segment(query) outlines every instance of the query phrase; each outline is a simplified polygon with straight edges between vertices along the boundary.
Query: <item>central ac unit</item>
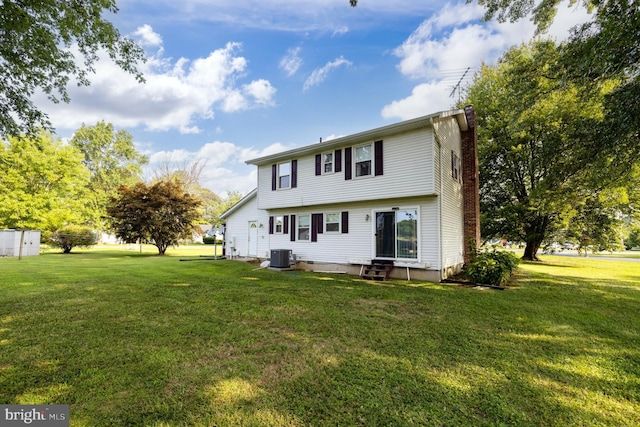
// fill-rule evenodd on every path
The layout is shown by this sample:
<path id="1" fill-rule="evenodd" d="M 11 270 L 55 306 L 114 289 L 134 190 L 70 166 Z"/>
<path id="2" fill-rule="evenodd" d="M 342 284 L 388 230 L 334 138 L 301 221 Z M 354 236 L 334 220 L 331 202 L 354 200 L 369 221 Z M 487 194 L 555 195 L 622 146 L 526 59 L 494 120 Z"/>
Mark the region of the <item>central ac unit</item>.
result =
<path id="1" fill-rule="evenodd" d="M 270 268 L 290 268 L 290 260 L 292 251 L 289 249 L 271 249 Z"/>

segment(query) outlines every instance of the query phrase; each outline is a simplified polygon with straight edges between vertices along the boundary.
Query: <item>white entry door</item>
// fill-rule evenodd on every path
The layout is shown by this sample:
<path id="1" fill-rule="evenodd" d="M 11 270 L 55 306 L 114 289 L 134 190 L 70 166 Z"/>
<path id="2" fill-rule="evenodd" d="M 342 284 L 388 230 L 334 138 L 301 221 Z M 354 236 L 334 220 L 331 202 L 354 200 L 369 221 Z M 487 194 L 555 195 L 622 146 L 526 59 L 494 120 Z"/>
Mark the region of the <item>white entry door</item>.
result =
<path id="1" fill-rule="evenodd" d="M 257 221 L 249 221 L 248 240 L 248 256 L 257 256 L 258 246 L 258 226 Z"/>

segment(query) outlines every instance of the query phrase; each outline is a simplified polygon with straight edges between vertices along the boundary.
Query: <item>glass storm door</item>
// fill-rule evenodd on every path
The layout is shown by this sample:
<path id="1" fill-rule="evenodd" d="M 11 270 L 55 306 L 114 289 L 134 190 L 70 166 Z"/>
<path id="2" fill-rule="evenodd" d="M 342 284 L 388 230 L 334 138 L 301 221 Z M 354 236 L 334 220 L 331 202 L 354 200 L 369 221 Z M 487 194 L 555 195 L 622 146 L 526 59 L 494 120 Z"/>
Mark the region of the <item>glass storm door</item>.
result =
<path id="1" fill-rule="evenodd" d="M 376 258 L 395 258 L 395 243 L 396 239 L 395 232 L 395 211 L 389 212 L 377 212 L 376 215 Z"/>

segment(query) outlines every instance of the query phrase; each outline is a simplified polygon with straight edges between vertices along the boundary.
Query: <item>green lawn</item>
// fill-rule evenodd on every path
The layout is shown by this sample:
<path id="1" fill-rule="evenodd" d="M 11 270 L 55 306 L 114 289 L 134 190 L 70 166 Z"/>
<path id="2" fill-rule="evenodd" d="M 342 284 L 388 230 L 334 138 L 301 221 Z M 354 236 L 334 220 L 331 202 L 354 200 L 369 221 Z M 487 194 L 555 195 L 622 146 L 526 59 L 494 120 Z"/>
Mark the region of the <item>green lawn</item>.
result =
<path id="1" fill-rule="evenodd" d="M 640 425 L 640 263 L 546 256 L 544 263 L 520 265 L 517 281 L 507 291 L 479 290 L 461 286 L 407 281 L 369 282 L 342 275 L 271 271 L 240 262 L 220 260 L 180 262 L 180 256 L 208 255 L 213 251 L 210 245 L 169 251 L 167 257 L 154 256 L 152 247 L 140 252 L 100 248 L 66 255 L 50 252 L 37 257 L 0 258 L 0 403 L 24 404 L 51 403 L 71 405 L 71 426 L 403 426 L 410 425 L 457 426 L 633 426 Z"/>

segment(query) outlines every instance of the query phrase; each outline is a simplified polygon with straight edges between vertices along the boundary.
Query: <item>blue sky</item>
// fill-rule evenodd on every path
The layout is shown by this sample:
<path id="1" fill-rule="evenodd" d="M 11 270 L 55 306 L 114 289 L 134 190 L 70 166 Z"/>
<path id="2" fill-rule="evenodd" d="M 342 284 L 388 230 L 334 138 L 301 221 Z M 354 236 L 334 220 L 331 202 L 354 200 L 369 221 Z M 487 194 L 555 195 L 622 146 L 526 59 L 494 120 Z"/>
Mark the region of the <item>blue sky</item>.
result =
<path id="1" fill-rule="evenodd" d="M 223 197 L 230 190 L 246 193 L 256 186 L 255 167 L 244 164 L 248 159 L 314 143 L 450 108 L 458 99 L 449 95 L 468 67 L 467 83 L 482 62 L 494 63 L 507 48 L 528 41 L 534 34 L 534 25 L 527 19 L 514 23 L 481 22 L 483 10 L 474 3 L 421 0 L 360 0 L 357 8 L 350 8 L 348 0 L 119 0 L 119 13 L 110 17 L 121 33 L 134 39 L 146 50 L 147 62 L 142 66 L 147 84 L 140 85 L 105 57 L 97 64 L 91 87 L 69 87 L 72 103 L 54 105 L 40 98 L 37 103 L 49 114 L 60 138 L 68 138 L 84 123 L 88 125 L 104 120 L 132 133 L 137 149 L 150 157 L 149 171 L 168 163 L 179 167 L 196 161 L 205 162 L 200 183 Z M 557 40 L 565 39 L 570 27 L 588 19 L 582 8 L 562 6 L 549 35 Z"/>

